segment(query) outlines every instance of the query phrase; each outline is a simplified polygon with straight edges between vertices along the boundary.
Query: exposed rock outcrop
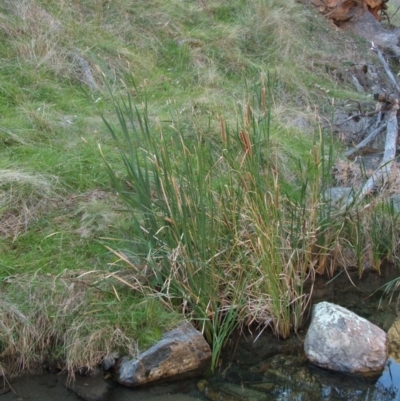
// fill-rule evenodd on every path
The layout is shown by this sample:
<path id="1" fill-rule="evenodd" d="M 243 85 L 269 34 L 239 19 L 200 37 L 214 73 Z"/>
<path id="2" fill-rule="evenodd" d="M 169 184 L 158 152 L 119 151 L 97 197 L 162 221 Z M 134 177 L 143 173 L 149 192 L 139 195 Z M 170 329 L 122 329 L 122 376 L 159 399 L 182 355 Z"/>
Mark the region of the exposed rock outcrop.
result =
<path id="1" fill-rule="evenodd" d="M 346 309 L 337 305 L 326 302 L 321 302 L 313 307 L 311 324 L 307 333 L 304 346 L 306 354 L 309 360 L 320 367 L 336 371 L 372 377 L 381 373 L 384 368 L 387 357 L 387 336 L 385 332 L 365 319 Z"/>
<path id="2" fill-rule="evenodd" d="M 190 323 L 184 322 L 175 329 L 165 334 L 160 342 L 141 354 L 133 360 L 123 359 L 118 363 L 117 370 L 117 381 L 123 385 L 132 386 L 139 386 L 152 382 L 170 379 L 180 379 L 188 377 L 192 377 L 200 374 L 208 367 L 211 357 L 211 350 L 201 333 L 194 328 Z"/>

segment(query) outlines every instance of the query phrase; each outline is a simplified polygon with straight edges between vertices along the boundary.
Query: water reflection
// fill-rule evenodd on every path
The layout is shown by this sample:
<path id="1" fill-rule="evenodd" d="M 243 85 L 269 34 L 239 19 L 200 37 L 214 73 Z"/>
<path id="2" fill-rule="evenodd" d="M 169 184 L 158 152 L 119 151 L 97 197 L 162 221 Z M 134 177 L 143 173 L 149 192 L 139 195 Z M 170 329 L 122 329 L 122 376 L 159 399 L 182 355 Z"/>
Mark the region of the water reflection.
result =
<path id="1" fill-rule="evenodd" d="M 261 374 L 255 372 L 248 368 L 243 369 L 236 365 L 231 365 L 229 370 L 208 380 L 209 394 L 214 396 L 210 399 L 225 401 L 265 401 L 269 400 L 280 401 L 337 401 L 341 400 L 352 401 L 400 401 L 400 365 L 392 359 L 388 360 L 385 370 L 376 383 L 360 378 L 342 375 L 323 370 L 308 364 L 304 360 L 300 361 L 298 357 L 286 356 L 283 364 L 282 357 L 275 355 L 269 362 L 267 370 Z M 48 375 L 20 378 L 12 382 L 12 390 L 0 392 L 1 400 L 47 400 L 70 401 L 80 399 L 65 388 L 64 382 L 59 375 Z M 112 389 L 109 400 L 114 401 L 134 400 L 141 401 L 193 401 L 206 400 L 205 396 L 197 391 L 195 381 L 188 381 L 184 383 L 177 383 L 165 386 L 151 387 L 144 389 L 131 389 L 118 386 Z"/>
<path id="2" fill-rule="evenodd" d="M 389 392 L 391 396 L 390 400 L 395 401 L 400 401 L 400 364 L 393 359 L 389 358 L 386 364 L 385 370 L 384 371 L 379 379 L 376 384 L 376 388 L 379 390 L 383 390 Z"/>
<path id="3" fill-rule="evenodd" d="M 400 365 L 390 358 L 382 375 L 375 383 L 365 379 L 343 375 L 323 370 L 311 365 L 300 355 L 274 355 L 266 360 L 260 365 L 243 367 L 238 364 L 232 364 L 218 375 L 208 379 L 208 394 L 212 400 L 225 401 L 315 401 L 400 401 Z M 0 394 L 0 401 L 23 400 L 37 401 L 48 400 L 67 401 L 80 400 L 76 395 L 65 389 L 65 378 L 59 375 L 49 374 L 41 376 L 24 377 L 11 381 L 12 388 L 8 387 L 6 383 Z M 108 399 L 114 401 L 134 400 L 139 401 L 194 401 L 205 400 L 205 393 L 201 394 L 197 391 L 196 384 L 197 380 L 188 380 L 183 382 L 160 386 L 152 386 L 145 389 L 133 389 L 117 386 L 112 389 Z"/>
<path id="4" fill-rule="evenodd" d="M 282 401 L 312 401 L 316 400 L 331 401 L 400 401 L 400 365 L 390 358 L 382 375 L 378 380 L 374 380 L 323 370 L 308 363 L 305 359 L 304 354 L 296 355 L 275 355 L 252 367 L 242 367 L 236 364 L 231 364 L 229 370 L 225 371 L 223 376 L 211 378 L 208 384 L 215 394 L 220 393 L 218 400 L 263 401 L 267 400 Z M 259 391 L 258 396 L 253 390 Z"/>

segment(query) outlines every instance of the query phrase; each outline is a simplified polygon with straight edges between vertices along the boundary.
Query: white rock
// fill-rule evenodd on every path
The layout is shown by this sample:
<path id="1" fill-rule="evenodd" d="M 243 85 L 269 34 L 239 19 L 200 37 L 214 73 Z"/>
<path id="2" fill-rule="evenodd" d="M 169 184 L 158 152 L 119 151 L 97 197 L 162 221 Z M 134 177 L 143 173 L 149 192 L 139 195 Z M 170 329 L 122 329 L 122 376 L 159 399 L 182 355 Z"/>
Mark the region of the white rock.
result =
<path id="1" fill-rule="evenodd" d="M 375 325 L 344 308 L 327 302 L 321 302 L 313 307 L 311 324 L 307 333 L 304 346 L 306 354 L 309 360 L 320 367 L 341 372 L 359 374 L 365 376 L 374 376 L 380 374 L 384 368 L 387 357 L 387 336 L 385 332 Z"/>

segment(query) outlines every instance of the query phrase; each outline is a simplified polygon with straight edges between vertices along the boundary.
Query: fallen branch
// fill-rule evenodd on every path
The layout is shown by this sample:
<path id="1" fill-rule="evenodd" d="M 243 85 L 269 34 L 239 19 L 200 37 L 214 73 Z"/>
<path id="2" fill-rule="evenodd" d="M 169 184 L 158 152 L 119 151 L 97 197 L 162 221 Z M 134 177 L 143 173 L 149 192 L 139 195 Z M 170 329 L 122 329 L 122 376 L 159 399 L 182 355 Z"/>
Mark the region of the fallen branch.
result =
<path id="1" fill-rule="evenodd" d="M 374 42 L 371 42 L 372 46 L 371 50 L 372 50 L 376 53 L 377 53 L 379 59 L 389 79 L 397 90 L 398 94 L 400 94 L 400 87 L 397 82 L 388 64 L 383 56 L 381 51 L 374 45 Z"/>
<path id="2" fill-rule="evenodd" d="M 376 136 L 382 132 L 383 132 L 386 127 L 386 124 L 383 124 L 371 132 L 366 138 L 353 148 L 345 153 L 345 157 L 349 158 L 355 153 L 361 150 L 371 142 Z"/>
<path id="3" fill-rule="evenodd" d="M 387 181 L 389 177 L 392 162 L 395 156 L 396 150 L 396 145 L 398 133 L 397 111 L 399 110 L 399 105 L 397 100 L 391 109 L 387 114 L 387 130 L 384 155 L 379 166 L 373 174 L 362 187 L 354 196 L 350 196 L 344 206 L 346 208 L 359 202 L 379 185 Z"/>
<path id="4" fill-rule="evenodd" d="M 352 119 L 366 117 L 370 117 L 374 115 L 379 114 L 380 111 L 376 110 L 375 111 L 364 113 L 363 113 L 352 115 L 343 121 L 342 121 L 339 123 L 335 123 L 332 125 L 336 126 L 339 126 L 344 124 L 352 120 Z"/>

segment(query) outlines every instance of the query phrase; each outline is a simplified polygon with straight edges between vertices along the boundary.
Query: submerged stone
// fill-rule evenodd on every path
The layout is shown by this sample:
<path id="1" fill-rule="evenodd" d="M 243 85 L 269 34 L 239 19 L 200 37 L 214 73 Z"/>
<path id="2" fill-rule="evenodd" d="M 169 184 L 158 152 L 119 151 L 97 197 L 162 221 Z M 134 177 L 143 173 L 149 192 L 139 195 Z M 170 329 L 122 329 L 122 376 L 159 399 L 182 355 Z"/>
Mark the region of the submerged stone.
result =
<path id="1" fill-rule="evenodd" d="M 258 391 L 254 389 L 248 388 L 244 386 L 232 383 L 210 383 L 205 380 L 203 380 L 198 383 L 198 390 L 206 396 L 209 400 L 214 401 L 266 401 L 266 396 L 265 392 Z"/>
<path id="2" fill-rule="evenodd" d="M 263 382 L 261 383 L 251 384 L 250 387 L 255 390 L 268 393 L 272 391 L 275 387 L 275 383 L 267 382 Z"/>
<path id="3" fill-rule="evenodd" d="M 99 374 L 92 376 L 84 376 L 76 375 L 74 380 L 70 381 L 66 378 L 65 386 L 76 394 L 82 399 L 86 401 L 106 401 L 109 399 L 112 387 L 111 383 L 105 380 L 101 374 Z"/>
<path id="4" fill-rule="evenodd" d="M 184 322 L 175 329 L 167 333 L 163 336 L 162 340 L 146 351 L 138 355 L 138 357 L 131 360 L 124 358 L 118 363 L 117 370 L 117 381 L 122 384 L 128 386 L 138 386 L 152 382 L 170 379 L 178 379 L 189 377 L 193 377 L 202 373 L 209 364 L 211 357 L 211 350 L 201 333 L 197 330 L 188 322 Z"/>
<path id="5" fill-rule="evenodd" d="M 359 374 L 365 376 L 376 376 L 382 372 L 387 358 L 387 336 L 385 332 L 375 325 L 365 319 L 346 309 L 337 305 L 326 302 L 322 302 L 314 306 L 312 314 L 312 320 L 306 336 L 304 347 L 307 358 L 313 363 L 320 367 L 345 373 Z"/>

